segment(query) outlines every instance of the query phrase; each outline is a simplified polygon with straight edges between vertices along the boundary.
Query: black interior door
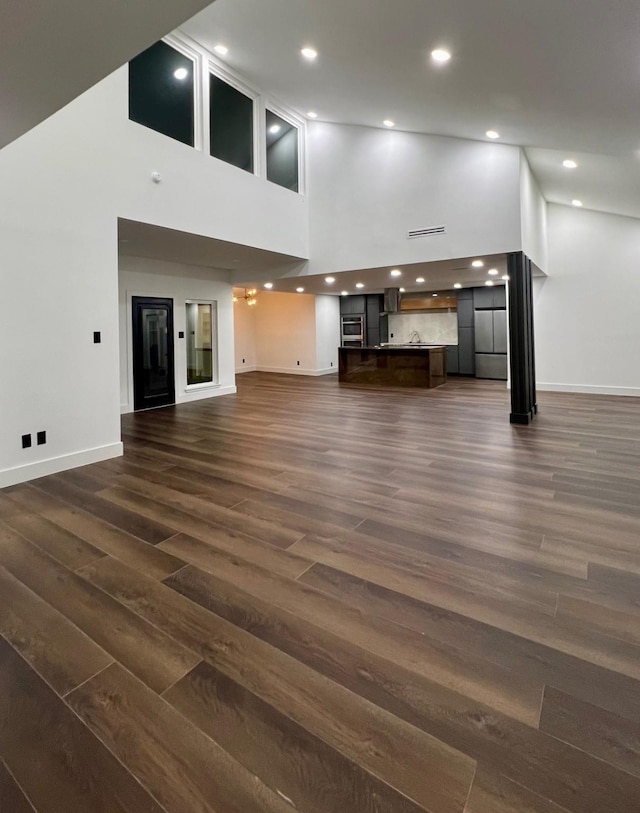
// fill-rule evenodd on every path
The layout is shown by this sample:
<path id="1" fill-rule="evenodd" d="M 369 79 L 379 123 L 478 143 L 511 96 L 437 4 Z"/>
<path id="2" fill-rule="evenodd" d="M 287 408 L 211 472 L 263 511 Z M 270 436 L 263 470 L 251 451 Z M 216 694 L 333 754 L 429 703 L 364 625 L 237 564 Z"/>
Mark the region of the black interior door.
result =
<path id="1" fill-rule="evenodd" d="M 175 403 L 174 362 L 173 319 L 173 299 L 132 297 L 133 323 L 133 368 L 134 390 L 134 410 L 140 410 L 167 405 Z"/>

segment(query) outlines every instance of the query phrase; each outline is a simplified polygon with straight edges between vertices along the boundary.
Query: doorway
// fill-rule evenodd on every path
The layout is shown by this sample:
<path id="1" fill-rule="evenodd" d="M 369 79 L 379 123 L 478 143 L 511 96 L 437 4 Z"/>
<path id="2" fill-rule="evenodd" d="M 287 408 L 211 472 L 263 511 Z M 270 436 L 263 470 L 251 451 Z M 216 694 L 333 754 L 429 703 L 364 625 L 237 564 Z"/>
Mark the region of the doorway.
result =
<path id="1" fill-rule="evenodd" d="M 175 404 L 174 353 L 173 326 L 173 300 L 168 298 L 132 297 L 133 333 L 133 358 L 134 410 L 140 410 Z"/>

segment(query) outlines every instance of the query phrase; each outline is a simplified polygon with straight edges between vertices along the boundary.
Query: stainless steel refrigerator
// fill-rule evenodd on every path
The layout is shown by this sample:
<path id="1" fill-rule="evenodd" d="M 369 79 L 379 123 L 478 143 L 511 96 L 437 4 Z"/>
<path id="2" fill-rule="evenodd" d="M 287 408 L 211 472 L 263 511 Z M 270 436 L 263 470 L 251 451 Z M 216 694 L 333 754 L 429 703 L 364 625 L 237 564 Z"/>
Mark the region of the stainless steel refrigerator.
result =
<path id="1" fill-rule="evenodd" d="M 503 309 L 495 310 L 475 310 L 474 330 L 475 334 L 475 374 L 477 378 L 507 380 L 507 348 L 508 344 L 507 323 L 507 311 Z"/>

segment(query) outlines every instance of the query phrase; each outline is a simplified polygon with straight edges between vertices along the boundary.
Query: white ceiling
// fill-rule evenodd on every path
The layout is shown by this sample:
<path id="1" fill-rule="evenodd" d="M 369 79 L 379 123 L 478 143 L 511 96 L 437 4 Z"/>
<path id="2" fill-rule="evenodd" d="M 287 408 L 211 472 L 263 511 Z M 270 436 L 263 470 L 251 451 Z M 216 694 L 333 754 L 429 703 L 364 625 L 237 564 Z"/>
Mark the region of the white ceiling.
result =
<path id="1" fill-rule="evenodd" d="M 407 293 L 422 291 L 441 291 L 453 289 L 454 283 L 460 283 L 464 287 L 472 287 L 482 285 L 489 279 L 497 285 L 505 284 L 501 278 L 507 271 L 506 254 L 486 256 L 398 266 L 394 270 L 401 270 L 401 276 L 392 276 L 390 266 L 335 273 L 331 275 L 335 280 L 332 284 L 326 282 L 326 275 L 308 275 L 267 280 L 273 283 L 272 291 L 296 293 L 298 287 L 304 287 L 304 293 L 317 294 L 339 294 L 344 290 L 350 294 L 369 293 L 382 293 L 386 287 L 404 288 Z M 249 286 L 262 289 L 266 280 L 263 275 L 258 278 L 255 277 L 245 283 Z M 474 268 L 471 263 L 475 260 L 482 260 L 484 264 L 483 268 Z M 488 275 L 489 268 L 499 271 L 497 275 Z M 363 283 L 364 287 L 360 289 L 356 288 L 356 283 Z M 423 278 L 424 282 L 417 282 L 417 278 Z M 537 275 L 543 273 L 536 270 Z"/>
<path id="2" fill-rule="evenodd" d="M 39 123 L 207 5 L 208 0 L 115 0 L 2 0 L 0 10 L 0 149 Z"/>
<path id="3" fill-rule="evenodd" d="M 232 0 L 218 0 L 183 26 L 184 31 L 210 48 L 222 41 L 230 50 L 224 61 L 251 81 L 300 111 L 317 110 L 320 120 L 380 127 L 383 118 L 392 118 L 399 129 L 483 140 L 487 129 L 499 130 L 503 142 L 525 146 L 547 199 L 566 204 L 578 196 L 587 208 L 640 216 L 640 4 L 635 0 L 460 0 Z M 429 52 L 440 45 L 452 50 L 452 62 L 438 69 L 431 64 Z M 315 64 L 305 63 L 297 52 L 308 43 L 321 53 Z M 563 158 L 578 156 L 579 168 L 570 173 L 561 166 Z"/>
<path id="4" fill-rule="evenodd" d="M 118 219 L 118 238 L 119 252 L 124 255 L 143 257 L 227 271 L 231 272 L 231 279 L 243 281 L 248 277 L 262 279 L 269 275 L 296 274 L 307 264 L 306 260 L 240 244 L 124 219 Z"/>
<path id="5" fill-rule="evenodd" d="M 119 254 L 137 257 L 143 257 L 229 272 L 229 281 L 238 286 L 264 290 L 264 282 L 271 282 L 273 291 L 292 293 L 302 286 L 308 294 L 338 294 L 345 289 L 349 294 L 364 293 L 381 293 L 386 287 L 404 287 L 407 292 L 420 291 L 440 291 L 452 288 L 457 281 L 464 287 L 479 286 L 489 279 L 503 285 L 501 278 L 507 271 L 506 255 L 502 254 L 404 265 L 396 267 L 401 271 L 401 276 L 392 276 L 390 266 L 333 273 L 336 282 L 328 285 L 325 275 L 309 275 L 304 273 L 308 264 L 306 260 L 231 242 L 119 218 L 118 225 Z M 485 265 L 475 269 L 471 263 L 480 259 Z M 498 275 L 488 275 L 489 269 L 497 269 Z M 544 275 L 534 266 L 534 275 Z M 364 284 L 363 290 L 355 287 L 360 281 Z M 425 282 L 416 282 L 421 276 Z"/>

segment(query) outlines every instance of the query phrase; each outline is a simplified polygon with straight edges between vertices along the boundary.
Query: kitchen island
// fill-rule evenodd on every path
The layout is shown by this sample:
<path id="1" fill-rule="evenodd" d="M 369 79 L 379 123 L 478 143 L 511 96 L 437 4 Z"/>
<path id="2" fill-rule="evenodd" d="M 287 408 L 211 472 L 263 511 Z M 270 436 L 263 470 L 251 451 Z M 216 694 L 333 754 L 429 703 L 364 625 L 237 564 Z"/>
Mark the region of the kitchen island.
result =
<path id="1" fill-rule="evenodd" d="M 390 386 L 434 388 L 446 383 L 446 347 L 440 346 L 411 344 L 407 345 L 385 345 L 370 347 L 339 347 L 339 382 L 375 386 Z"/>

